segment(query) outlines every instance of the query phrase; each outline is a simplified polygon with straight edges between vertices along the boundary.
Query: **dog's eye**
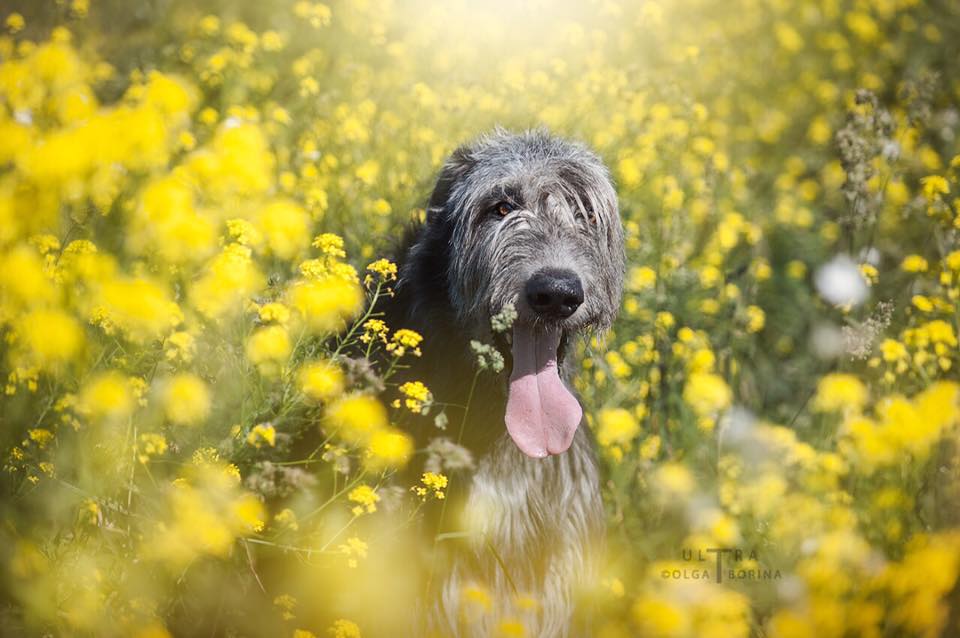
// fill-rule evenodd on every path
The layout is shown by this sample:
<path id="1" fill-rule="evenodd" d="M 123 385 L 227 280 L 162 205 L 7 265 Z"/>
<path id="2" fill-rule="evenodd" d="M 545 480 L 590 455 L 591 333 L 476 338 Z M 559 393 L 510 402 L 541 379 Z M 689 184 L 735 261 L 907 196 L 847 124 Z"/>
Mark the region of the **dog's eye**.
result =
<path id="1" fill-rule="evenodd" d="M 491 210 L 496 214 L 502 217 L 505 217 L 515 210 L 516 210 L 516 206 L 509 202 L 505 201 L 501 201 L 494 205 Z"/>
<path id="2" fill-rule="evenodd" d="M 598 220 L 597 214 L 593 210 L 586 208 L 578 212 L 577 216 L 585 221 L 591 225 L 596 225 Z"/>

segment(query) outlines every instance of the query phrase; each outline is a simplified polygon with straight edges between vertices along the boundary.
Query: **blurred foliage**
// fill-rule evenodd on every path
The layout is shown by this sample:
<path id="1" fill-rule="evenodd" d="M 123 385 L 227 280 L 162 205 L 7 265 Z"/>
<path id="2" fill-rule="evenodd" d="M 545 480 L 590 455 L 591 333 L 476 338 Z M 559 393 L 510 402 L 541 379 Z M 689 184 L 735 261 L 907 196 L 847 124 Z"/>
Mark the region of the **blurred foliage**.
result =
<path id="1" fill-rule="evenodd" d="M 609 566 L 595 593 L 600 636 L 952 636 L 960 613 L 960 473 L 956 371 L 960 314 L 960 147 L 960 4 L 917 0 L 488 2 L 7 0 L 0 16 L 0 317 L 6 385 L 1 404 L 4 635 L 393 635 L 413 615 L 435 544 L 416 532 L 425 508 L 439 508 L 449 482 L 465 481 L 470 460 L 442 428 L 458 414 L 421 384 L 390 382 L 394 372 L 418 356 L 421 336 L 376 319 L 376 302 L 395 282 L 389 238 L 419 217 L 440 163 L 455 146 L 498 124 L 517 129 L 538 126 L 588 142 L 607 160 L 618 185 L 630 264 L 622 317 L 611 334 L 580 346 L 583 368 L 576 381 L 604 458 L 610 529 Z M 418 420 L 438 427 L 430 447 L 417 450 L 405 431 Z M 717 584 L 712 548 L 735 548 Z M 500 620 L 504 635 L 523 635 L 522 614 Z"/>

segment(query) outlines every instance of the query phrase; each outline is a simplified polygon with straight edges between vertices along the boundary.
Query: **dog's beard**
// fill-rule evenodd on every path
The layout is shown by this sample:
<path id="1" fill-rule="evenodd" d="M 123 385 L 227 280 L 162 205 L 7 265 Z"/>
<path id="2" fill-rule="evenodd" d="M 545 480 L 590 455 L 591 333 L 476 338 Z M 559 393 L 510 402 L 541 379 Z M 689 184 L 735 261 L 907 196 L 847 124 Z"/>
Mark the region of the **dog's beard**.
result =
<path id="1" fill-rule="evenodd" d="M 513 328 L 511 353 L 512 363 L 505 416 L 507 431 L 520 450 L 529 456 L 537 458 L 565 452 L 570 446 L 583 414 L 580 404 L 560 378 L 559 369 L 563 332 L 559 326 L 535 326 L 516 322 Z"/>

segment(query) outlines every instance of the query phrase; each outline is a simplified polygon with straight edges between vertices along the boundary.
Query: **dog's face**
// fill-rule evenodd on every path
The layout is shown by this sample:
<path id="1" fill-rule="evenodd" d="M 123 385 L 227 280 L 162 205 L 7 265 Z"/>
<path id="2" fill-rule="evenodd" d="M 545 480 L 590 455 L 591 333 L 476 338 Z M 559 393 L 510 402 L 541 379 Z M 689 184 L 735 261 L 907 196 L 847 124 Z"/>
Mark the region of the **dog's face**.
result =
<path id="1" fill-rule="evenodd" d="M 499 131 L 453 153 L 444 168 L 430 204 L 432 223 L 452 224 L 449 287 L 452 305 L 464 325 L 482 331 L 489 323 L 490 316 L 513 302 L 522 322 L 557 325 L 570 334 L 587 327 L 604 329 L 611 325 L 620 303 L 624 266 L 623 239 L 615 192 L 602 161 L 582 146 L 538 132 L 515 135 Z"/>
<path id="2" fill-rule="evenodd" d="M 556 371 L 568 338 L 589 328 L 604 329 L 612 324 L 621 300 L 624 266 L 623 235 L 615 193 L 607 171 L 598 157 L 581 146 L 540 132 L 513 134 L 498 131 L 469 146 L 458 149 L 446 163 L 430 202 L 427 224 L 444 225 L 449 243 L 449 270 L 446 283 L 450 302 L 463 328 L 479 336 L 489 335 L 490 317 L 512 303 L 518 314 L 510 340 L 511 370 L 506 424 L 521 450 L 534 457 L 565 451 L 582 416 L 578 403 L 563 385 Z"/>

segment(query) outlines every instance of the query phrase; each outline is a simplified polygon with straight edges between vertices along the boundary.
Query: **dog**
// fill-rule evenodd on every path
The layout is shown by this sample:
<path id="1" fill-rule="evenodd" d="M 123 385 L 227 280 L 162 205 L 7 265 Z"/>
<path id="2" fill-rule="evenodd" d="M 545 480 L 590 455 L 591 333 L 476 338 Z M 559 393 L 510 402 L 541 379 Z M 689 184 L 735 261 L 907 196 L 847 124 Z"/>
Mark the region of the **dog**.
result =
<path id="1" fill-rule="evenodd" d="M 410 327 L 425 336 L 422 358 L 405 375 L 425 382 L 437 398 L 449 404 L 451 429 L 478 460 L 475 472 L 460 483 L 467 487 L 458 499 L 453 478 L 449 498 L 463 503 L 461 515 L 447 517 L 444 536 L 466 538 L 454 553 L 445 578 L 437 578 L 421 636 L 493 636 L 505 622 L 523 622 L 527 636 L 556 638 L 589 634 L 575 613 L 577 593 L 595 578 L 604 534 L 604 516 L 594 442 L 582 422 L 582 408 L 567 384 L 573 368 L 569 353 L 572 340 L 609 329 L 621 303 L 625 263 L 622 229 L 615 190 L 603 161 L 586 147 L 539 130 L 516 133 L 498 129 L 454 151 L 444 165 L 428 203 L 425 221 L 411 234 L 399 251 L 399 281 L 385 313 L 388 325 Z M 505 360 L 502 374 L 478 373 L 471 340 L 493 344 Z M 491 318 L 511 306 L 516 314 L 511 330 L 500 334 L 491 330 Z"/>

